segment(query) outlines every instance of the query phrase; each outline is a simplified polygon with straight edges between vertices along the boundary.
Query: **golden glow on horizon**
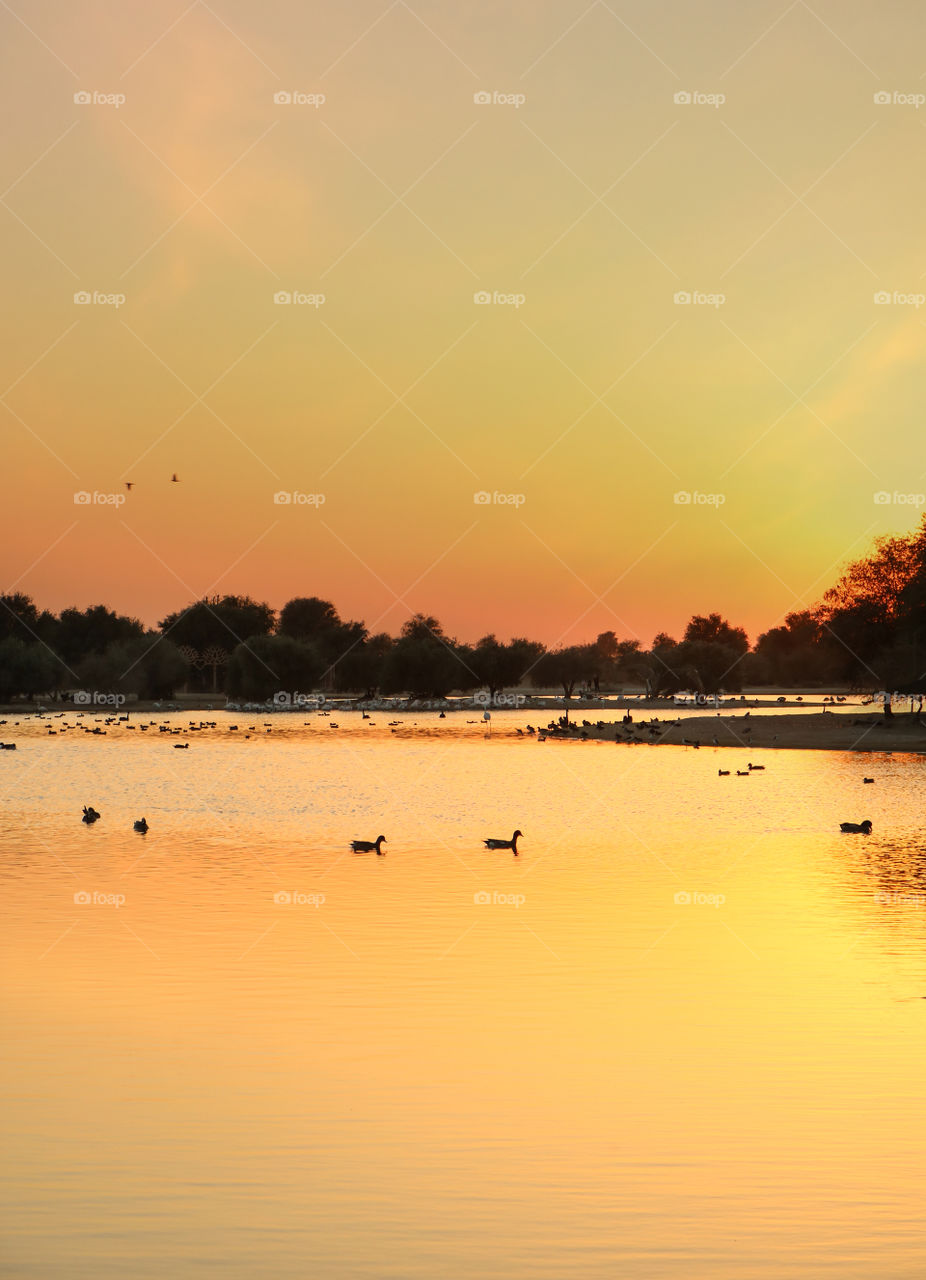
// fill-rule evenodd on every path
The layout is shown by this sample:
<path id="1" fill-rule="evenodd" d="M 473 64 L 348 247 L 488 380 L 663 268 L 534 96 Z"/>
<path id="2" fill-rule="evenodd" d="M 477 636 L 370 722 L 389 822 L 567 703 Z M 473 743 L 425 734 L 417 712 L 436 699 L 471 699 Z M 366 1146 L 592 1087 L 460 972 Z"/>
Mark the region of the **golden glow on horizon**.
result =
<path id="1" fill-rule="evenodd" d="M 267 10 L 158 3 L 136 13 L 96 3 L 0 17 L 6 51 L 4 86 L 15 117 L 5 143 L 4 266 L 9 284 L 4 340 L 7 470 L 2 588 L 29 591 L 43 608 L 102 602 L 152 622 L 207 591 L 245 591 L 278 606 L 297 593 L 330 597 L 343 615 L 396 631 L 412 609 L 433 613 L 464 640 L 488 632 L 583 640 L 608 627 L 649 641 L 657 630 L 679 633 L 691 612 L 719 609 L 755 635 L 814 598 L 877 533 L 909 529 L 922 507 L 873 497 L 926 490 L 916 451 L 921 438 L 923 290 L 921 112 L 892 96 L 920 91 L 919 18 L 874 12 L 859 0 L 819 12 L 713 1 L 706 8 L 622 6 L 620 23 L 604 6 L 395 6 L 307 7 L 285 0 Z M 123 494 L 125 478 L 136 484 L 124 505 L 74 505 L 75 491 Z M 126 295 L 123 306 L 73 304 L 78 290 Z M 277 491 L 324 494 L 324 505 L 274 504 Z M 326 95 L 322 106 L 274 103 L 278 91 Z M 274 303 L 277 291 L 325 295 L 322 306 Z M 72 101 L 79 92 L 126 95 L 122 106 Z M 677 93 L 724 94 L 722 105 L 674 102 Z M 522 504 L 475 503 L 478 492 L 524 495 Z M 523 104 L 473 102 L 478 93 L 524 95 Z M 673 502 L 676 492 L 722 496 L 722 504 Z M 722 304 L 675 302 L 675 294 L 724 295 Z M 480 292 L 523 296 L 523 304 L 473 301 Z"/>

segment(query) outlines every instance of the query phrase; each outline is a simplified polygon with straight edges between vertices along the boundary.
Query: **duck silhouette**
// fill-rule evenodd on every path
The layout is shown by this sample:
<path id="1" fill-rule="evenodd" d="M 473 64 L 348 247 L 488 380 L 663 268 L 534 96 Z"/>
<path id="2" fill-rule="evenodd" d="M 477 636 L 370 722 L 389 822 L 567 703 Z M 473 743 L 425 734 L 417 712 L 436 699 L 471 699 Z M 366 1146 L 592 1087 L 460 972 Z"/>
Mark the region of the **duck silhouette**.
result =
<path id="1" fill-rule="evenodd" d="M 83 806 L 83 812 L 82 821 L 87 824 L 92 824 L 101 818 L 101 814 L 92 807 L 94 806 Z"/>
<path id="2" fill-rule="evenodd" d="M 350 845 L 351 850 L 355 853 L 366 853 L 375 851 L 377 855 L 384 856 L 381 849 L 381 844 L 386 842 L 386 837 L 380 834 L 374 842 L 359 840 L 352 841 Z"/>
<path id="3" fill-rule="evenodd" d="M 840 824 L 840 831 L 844 833 L 858 833 L 867 835 L 871 833 L 874 824 L 869 820 L 865 820 L 860 823 L 844 822 Z"/>
<path id="4" fill-rule="evenodd" d="M 487 849 L 494 850 L 510 850 L 518 857 L 517 839 L 523 837 L 523 833 L 519 830 L 515 830 L 511 839 L 507 840 L 492 838 L 485 839 L 483 843 Z"/>
<path id="5" fill-rule="evenodd" d="M 143 818 L 134 822 L 133 827 L 134 831 L 141 833 L 146 833 L 149 828 L 145 816 Z"/>

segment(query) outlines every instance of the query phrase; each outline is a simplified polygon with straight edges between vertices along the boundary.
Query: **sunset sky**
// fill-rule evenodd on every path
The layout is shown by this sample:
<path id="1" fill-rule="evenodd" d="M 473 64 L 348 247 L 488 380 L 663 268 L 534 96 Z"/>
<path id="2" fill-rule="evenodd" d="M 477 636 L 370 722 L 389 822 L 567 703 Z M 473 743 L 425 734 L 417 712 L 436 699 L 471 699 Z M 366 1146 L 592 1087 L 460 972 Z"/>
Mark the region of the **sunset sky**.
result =
<path id="1" fill-rule="evenodd" d="M 148 4 L 14 0 L 0 9 L 5 129 L 2 158 L 4 529 L 0 589 L 27 591 L 45 608 L 102 602 L 151 623 L 203 593 L 246 592 L 279 607 L 294 595 L 321 595 L 374 629 L 397 631 L 412 610 L 437 614 L 448 631 L 470 641 L 486 632 L 579 642 L 607 628 L 649 643 L 658 629 L 678 634 L 691 613 L 720 609 L 754 636 L 814 599 L 877 534 L 911 529 L 924 507 L 923 413 L 926 324 L 924 16 L 918 2 L 764 0 L 472 3 L 363 0 L 342 7 L 291 0 L 154 0 Z"/>

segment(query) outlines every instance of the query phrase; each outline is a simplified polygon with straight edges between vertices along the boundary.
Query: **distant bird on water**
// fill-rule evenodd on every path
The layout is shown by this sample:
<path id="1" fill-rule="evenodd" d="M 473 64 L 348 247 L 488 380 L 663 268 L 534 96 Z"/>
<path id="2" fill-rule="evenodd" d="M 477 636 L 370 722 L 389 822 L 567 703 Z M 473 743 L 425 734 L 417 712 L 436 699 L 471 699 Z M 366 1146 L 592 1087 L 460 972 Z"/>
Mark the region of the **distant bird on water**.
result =
<path id="1" fill-rule="evenodd" d="M 92 807 L 94 806 L 83 806 L 83 812 L 82 821 L 88 824 L 92 824 L 101 818 L 101 814 Z"/>
<path id="2" fill-rule="evenodd" d="M 351 850 L 355 853 L 366 853 L 375 851 L 377 855 L 384 856 L 381 849 L 381 844 L 386 842 L 386 837 L 383 835 L 379 835 L 375 842 L 371 842 L 359 840 L 352 841 L 350 845 Z"/>
<path id="3" fill-rule="evenodd" d="M 125 487 L 127 491 L 131 491 L 134 485 L 134 482 L 125 482 Z"/>
<path id="4" fill-rule="evenodd" d="M 865 820 L 860 823 L 844 822 L 840 824 L 840 831 L 844 833 L 858 833 L 867 835 L 871 833 L 874 824 L 869 820 Z"/>
<path id="5" fill-rule="evenodd" d="M 171 483 L 179 483 L 179 478 L 177 474 L 173 473 L 171 477 Z"/>
<path id="6" fill-rule="evenodd" d="M 483 842 L 486 848 L 492 850 L 510 850 L 518 857 L 517 841 L 519 837 L 523 838 L 523 833 L 519 830 L 515 830 L 510 840 L 505 840 L 494 838 L 487 839 Z"/>
<path id="7" fill-rule="evenodd" d="M 149 826 L 147 823 L 146 818 L 143 818 L 134 822 L 133 826 L 134 832 L 145 833 L 149 830 Z"/>

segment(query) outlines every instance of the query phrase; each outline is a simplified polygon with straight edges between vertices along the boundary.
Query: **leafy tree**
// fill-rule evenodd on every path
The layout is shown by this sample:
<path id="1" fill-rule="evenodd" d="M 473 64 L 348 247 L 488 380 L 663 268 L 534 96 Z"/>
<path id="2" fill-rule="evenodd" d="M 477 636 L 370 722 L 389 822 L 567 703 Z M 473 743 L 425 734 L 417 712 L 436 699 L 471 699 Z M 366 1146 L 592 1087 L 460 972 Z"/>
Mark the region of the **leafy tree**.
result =
<path id="1" fill-rule="evenodd" d="M 454 689 L 465 690 L 477 686 L 478 679 L 471 662 L 471 651 L 445 635 L 437 619 L 418 613 L 404 624 L 399 638 L 390 649 L 383 664 L 382 685 L 387 692 L 406 692 L 416 697 L 444 697 Z"/>
<path id="2" fill-rule="evenodd" d="M 53 647 L 67 665 L 73 669 L 82 660 L 92 654 L 102 654 L 109 646 L 140 638 L 145 634 L 143 625 L 136 619 L 120 615 L 102 605 L 96 605 L 81 611 L 75 608 L 68 608 L 61 612 L 54 635 Z"/>
<path id="3" fill-rule="evenodd" d="M 57 685 L 58 664 L 46 648 L 37 644 L 27 644 L 15 636 L 8 635 L 0 639 L 0 700 L 6 701 L 21 695 L 31 698 L 47 693 Z"/>
<path id="4" fill-rule="evenodd" d="M 520 638 L 513 639 L 508 645 L 499 641 L 491 634 L 483 637 L 471 651 L 470 663 L 477 681 L 485 686 L 493 699 L 507 687 L 518 685 L 543 653 L 543 645 Z"/>
<path id="5" fill-rule="evenodd" d="M 280 691 L 290 694 L 305 693 L 315 687 L 323 669 L 323 663 L 316 649 L 307 643 L 285 636 L 255 635 L 247 642 L 237 646 L 231 655 L 227 671 L 228 692 L 231 697 L 265 702 Z"/>
<path id="6" fill-rule="evenodd" d="M 594 645 L 575 645 L 556 649 L 545 652 L 535 666 L 532 676 L 533 683 L 540 686 L 562 686 L 564 698 L 568 701 L 573 696 L 576 686 L 580 681 L 593 679 L 598 665 L 598 653 Z"/>
<path id="7" fill-rule="evenodd" d="M 202 689 L 206 689 L 206 672 L 211 671 L 213 692 L 217 689 L 219 667 L 225 667 L 232 649 L 256 636 L 269 634 L 273 628 L 276 613 L 269 605 L 244 596 L 231 595 L 217 596 L 204 598 L 164 618 L 159 624 L 162 634 L 176 644 L 189 662 L 190 683 Z"/>
<path id="8" fill-rule="evenodd" d="M 384 665 L 394 642 L 387 633 L 379 633 L 350 648 L 336 665 L 335 672 L 336 676 L 335 687 L 340 691 L 362 691 L 366 698 L 373 699 L 382 683 Z"/>
<path id="9" fill-rule="evenodd" d="M 334 687 L 339 684 L 338 666 L 350 652 L 363 643 L 368 635 L 362 623 L 342 621 L 332 603 L 315 597 L 298 597 L 289 601 L 282 609 L 277 628 L 278 633 L 313 644 L 328 668 L 326 683 Z"/>

